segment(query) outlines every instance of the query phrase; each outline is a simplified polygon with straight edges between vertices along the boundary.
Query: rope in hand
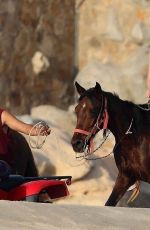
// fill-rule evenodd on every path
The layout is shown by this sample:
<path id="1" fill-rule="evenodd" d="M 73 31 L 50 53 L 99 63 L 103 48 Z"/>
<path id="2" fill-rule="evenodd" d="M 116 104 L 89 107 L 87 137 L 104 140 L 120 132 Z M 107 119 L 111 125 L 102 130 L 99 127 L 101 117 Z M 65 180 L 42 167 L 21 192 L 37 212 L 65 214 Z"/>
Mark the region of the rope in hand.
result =
<path id="1" fill-rule="evenodd" d="M 28 136 L 28 139 L 30 147 L 34 149 L 41 149 L 45 142 L 48 134 L 47 133 L 45 130 L 46 127 L 48 129 L 49 127 L 46 122 L 42 121 L 39 121 L 41 122 L 36 123 L 31 129 Z M 31 139 L 32 133 L 35 128 L 36 130 L 37 136 L 36 134 L 37 139 L 35 145 L 31 144 Z M 40 141 L 39 143 L 40 137 L 44 137 L 42 142 L 40 144 Z"/>
<path id="2" fill-rule="evenodd" d="M 97 150 L 101 148 L 107 139 L 110 134 L 110 133 L 109 129 L 108 132 L 106 136 L 104 137 L 103 137 L 102 141 L 98 147 L 91 152 L 88 151 L 87 148 L 85 149 L 83 155 L 79 156 L 76 156 L 76 160 L 78 158 L 80 158 L 80 160 L 84 159 L 89 161 L 90 160 L 96 160 L 105 158 L 109 156 L 113 153 L 113 151 L 109 153 L 106 155 L 100 157 L 96 157 L 96 156 L 93 158 L 89 156 L 93 154 L 97 151 Z"/>
<path id="3" fill-rule="evenodd" d="M 37 123 L 31 128 L 31 129 L 28 136 L 28 140 L 30 148 L 37 149 L 41 149 L 43 146 L 46 140 L 47 136 L 46 131 L 44 136 L 43 134 L 43 129 L 45 129 L 45 127 L 49 128 L 49 127 L 46 122 L 42 121 L 41 121 Z M 36 129 L 37 137 L 36 135 L 37 139 L 35 144 L 33 144 L 35 145 L 31 144 L 31 139 L 32 133 L 34 129 Z M 53 132 L 53 134 L 56 140 L 57 146 L 56 144 L 56 149 L 57 147 L 59 151 L 63 152 L 62 147 L 60 145 L 60 141 L 59 141 L 57 136 L 55 132 Z M 75 164 L 68 162 L 70 166 L 75 167 L 80 166 L 88 162 L 85 161 L 84 163 L 83 161 L 77 164 Z M 41 136 L 45 138 L 43 139 L 42 143 L 39 143 L 39 138 L 40 140 Z"/>
<path id="4" fill-rule="evenodd" d="M 59 139 L 56 131 L 55 129 L 53 132 L 53 135 L 55 139 L 57 144 L 56 143 L 56 147 L 57 151 L 61 153 L 61 156 L 66 155 L 66 153 L 63 149 L 61 144 L 60 143 L 60 137 Z M 67 159 L 66 157 L 65 162 L 72 167 L 76 167 L 81 166 L 85 164 L 90 164 L 84 159 L 85 160 L 81 162 L 81 160 L 84 160 L 82 159 L 78 160 L 78 163 L 74 162 L 74 160 L 72 161 L 68 160 L 68 157 Z"/>
<path id="5" fill-rule="evenodd" d="M 103 139 L 101 143 L 96 149 L 89 153 L 89 151 L 88 153 L 86 148 L 84 152 L 81 156 L 75 158 L 80 158 L 82 161 L 82 159 L 89 160 L 96 160 L 103 159 L 109 156 L 114 153 L 114 151 L 125 137 L 126 137 L 126 135 L 132 134 L 131 127 L 132 129 L 133 122 L 133 118 L 132 118 L 129 126 L 127 130 L 123 136 L 121 138 L 118 143 L 117 142 L 114 148 L 111 152 L 106 155 L 99 157 L 92 158 L 90 157 L 89 156 L 96 152 L 99 148 L 101 148 L 107 139 L 110 134 L 110 133 L 109 129 L 108 132 L 104 138 L 103 136 Z"/>

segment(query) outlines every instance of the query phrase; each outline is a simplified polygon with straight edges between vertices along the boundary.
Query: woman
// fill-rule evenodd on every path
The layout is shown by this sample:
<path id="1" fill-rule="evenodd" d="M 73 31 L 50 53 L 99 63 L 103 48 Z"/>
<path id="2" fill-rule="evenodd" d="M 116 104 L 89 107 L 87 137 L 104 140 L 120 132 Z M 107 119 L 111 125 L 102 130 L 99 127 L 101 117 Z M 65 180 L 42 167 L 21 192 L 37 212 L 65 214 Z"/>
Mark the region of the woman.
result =
<path id="1" fill-rule="evenodd" d="M 47 126 L 38 127 L 37 125 L 35 129 L 34 126 L 35 125 L 27 124 L 19 120 L 10 113 L 4 109 L 0 109 L 0 178 L 4 178 L 8 176 L 10 173 L 16 174 L 20 174 L 24 176 L 38 176 L 38 174 L 31 151 L 26 141 L 19 133 L 22 133 L 27 135 L 36 136 L 40 135 L 45 136 L 49 135 L 51 131 L 49 127 L 46 125 Z M 46 191 L 44 191 L 40 194 L 39 198 L 39 202 L 50 202 L 51 204 L 51 200 L 49 196 Z M 25 169 L 26 167 L 28 172 L 25 173 Z M 19 156 L 23 151 L 23 155 Z M 17 131 L 15 132 L 12 131 Z"/>
<path id="2" fill-rule="evenodd" d="M 34 136 L 40 135 L 44 136 L 45 135 L 49 135 L 51 131 L 49 127 L 47 126 L 42 126 L 42 128 L 37 126 L 34 130 L 34 126 L 30 124 L 27 124 L 19 120 L 10 113 L 4 109 L 0 109 L 0 160 L 6 161 L 10 166 L 13 174 L 14 173 L 20 174 L 24 176 L 36 176 L 37 173 L 34 174 L 31 172 L 32 175 L 29 175 L 29 173 L 25 173 L 25 167 L 27 168 L 28 172 L 33 171 L 31 168 L 34 167 L 33 159 L 31 151 L 25 139 L 20 133 L 21 133 Z M 26 162 L 28 157 L 28 165 Z"/>

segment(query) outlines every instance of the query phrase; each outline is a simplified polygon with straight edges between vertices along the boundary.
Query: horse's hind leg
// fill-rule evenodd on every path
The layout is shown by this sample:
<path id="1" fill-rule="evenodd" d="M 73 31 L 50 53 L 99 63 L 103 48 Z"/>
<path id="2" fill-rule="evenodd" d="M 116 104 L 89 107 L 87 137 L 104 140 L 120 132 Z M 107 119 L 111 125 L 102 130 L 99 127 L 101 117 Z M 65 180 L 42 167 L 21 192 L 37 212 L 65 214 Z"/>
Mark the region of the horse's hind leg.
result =
<path id="1" fill-rule="evenodd" d="M 133 184 L 134 184 L 135 181 L 130 179 L 130 178 L 123 174 L 118 174 L 118 175 L 115 185 L 111 194 L 105 205 L 106 206 L 115 206 L 125 193 L 129 187 Z"/>

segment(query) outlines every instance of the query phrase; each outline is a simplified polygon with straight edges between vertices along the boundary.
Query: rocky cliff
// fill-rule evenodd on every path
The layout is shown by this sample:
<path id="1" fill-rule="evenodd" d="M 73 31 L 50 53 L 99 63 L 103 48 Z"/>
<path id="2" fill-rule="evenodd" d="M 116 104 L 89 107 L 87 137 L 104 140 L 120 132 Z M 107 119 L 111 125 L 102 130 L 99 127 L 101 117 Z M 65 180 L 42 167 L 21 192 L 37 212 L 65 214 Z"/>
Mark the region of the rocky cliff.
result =
<path id="1" fill-rule="evenodd" d="M 0 0 L 0 101 L 0 105 L 6 107 L 17 114 L 29 112 L 32 107 L 42 104 L 51 104 L 61 108 L 66 109 L 73 100 L 73 81 L 79 69 L 81 70 L 93 61 L 101 65 L 103 74 L 100 81 L 103 83 L 103 79 L 112 78 L 111 81 L 115 81 L 116 76 L 118 78 L 119 84 L 123 84 L 127 90 L 129 98 L 134 101 L 144 93 L 147 71 L 148 57 L 148 53 L 150 41 L 150 2 L 145 0 L 129 0 L 125 1 L 115 0 L 48 0 Z M 137 89 L 141 89 L 141 94 L 138 93 Z M 108 91 L 113 88 L 107 86 Z M 124 92 L 123 86 L 122 90 L 121 97 Z M 86 82 L 89 76 L 84 78 Z"/>
<path id="2" fill-rule="evenodd" d="M 68 105 L 72 93 L 73 63 L 74 39 L 74 0 L 41 0 L 0 0 L 0 105 L 6 107 L 17 113 L 24 113 L 29 112 L 30 108 L 34 105 L 49 103 L 64 108 Z"/>

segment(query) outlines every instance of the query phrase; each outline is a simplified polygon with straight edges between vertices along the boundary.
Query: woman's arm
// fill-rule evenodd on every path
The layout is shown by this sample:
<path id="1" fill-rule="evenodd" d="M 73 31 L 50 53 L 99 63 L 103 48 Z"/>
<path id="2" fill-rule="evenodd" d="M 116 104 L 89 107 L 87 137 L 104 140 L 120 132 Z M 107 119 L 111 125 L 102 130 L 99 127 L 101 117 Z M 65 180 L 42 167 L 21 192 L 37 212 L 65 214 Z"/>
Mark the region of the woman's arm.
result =
<path id="1" fill-rule="evenodd" d="M 33 129 L 33 125 L 29 124 L 27 124 L 19 120 L 7 111 L 5 109 L 2 113 L 1 117 L 2 125 L 6 125 L 10 128 L 14 130 L 28 135 L 29 133 L 33 136 L 39 135 L 39 130 L 40 132 L 41 130 L 40 135 L 49 135 L 51 131 L 49 127 L 47 126 L 43 126 L 42 131 L 41 128 L 39 128 Z M 32 130 L 31 134 L 30 131 L 31 131 L 32 128 Z"/>

